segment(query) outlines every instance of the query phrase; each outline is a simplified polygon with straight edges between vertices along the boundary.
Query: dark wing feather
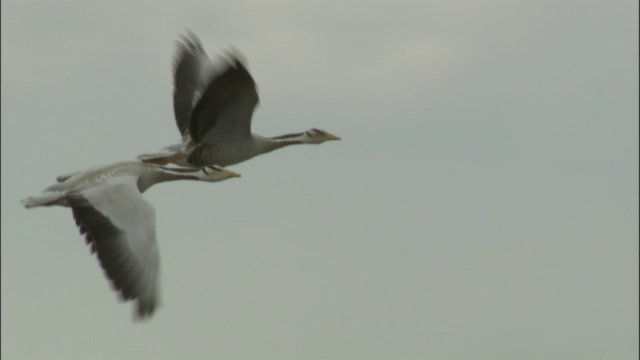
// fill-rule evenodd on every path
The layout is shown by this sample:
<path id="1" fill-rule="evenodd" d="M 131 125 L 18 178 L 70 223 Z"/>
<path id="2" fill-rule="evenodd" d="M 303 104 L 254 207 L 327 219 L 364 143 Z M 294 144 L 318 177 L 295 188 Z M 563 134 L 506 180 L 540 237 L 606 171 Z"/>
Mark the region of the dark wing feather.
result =
<path id="1" fill-rule="evenodd" d="M 187 31 L 187 35 L 182 37 L 182 41 L 177 42 L 177 51 L 174 63 L 174 80 L 173 105 L 176 124 L 183 136 L 189 131 L 189 122 L 194 103 L 204 90 L 213 75 L 215 67 L 204 50 L 201 43 L 195 34 Z"/>
<path id="2" fill-rule="evenodd" d="M 190 134 L 192 139 L 197 142 L 211 144 L 222 142 L 231 142 L 241 139 L 251 138 L 251 121 L 252 115 L 259 101 L 256 85 L 252 77 L 245 67 L 236 57 L 232 56 L 221 73 L 213 78 L 193 110 L 190 122 Z"/>
<path id="3" fill-rule="evenodd" d="M 68 199 L 77 225 L 91 247 L 92 253 L 96 253 L 102 268 L 116 291 L 126 300 L 135 300 L 137 304 L 137 317 L 144 318 L 152 315 L 157 305 L 157 281 L 159 261 L 155 238 L 155 213 L 133 185 L 125 184 L 118 184 L 114 186 L 90 189 L 79 193 L 70 194 Z"/>

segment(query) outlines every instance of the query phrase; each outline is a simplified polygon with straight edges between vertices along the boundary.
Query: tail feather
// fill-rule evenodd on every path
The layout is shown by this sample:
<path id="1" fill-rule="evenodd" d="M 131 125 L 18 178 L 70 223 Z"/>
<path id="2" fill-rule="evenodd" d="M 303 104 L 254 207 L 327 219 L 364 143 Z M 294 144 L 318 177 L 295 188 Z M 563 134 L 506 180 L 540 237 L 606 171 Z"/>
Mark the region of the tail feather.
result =
<path id="1" fill-rule="evenodd" d="M 30 208 L 40 206 L 47 206 L 56 205 L 59 201 L 63 199 L 62 193 L 56 192 L 47 191 L 40 194 L 29 197 L 20 201 L 25 208 Z"/>

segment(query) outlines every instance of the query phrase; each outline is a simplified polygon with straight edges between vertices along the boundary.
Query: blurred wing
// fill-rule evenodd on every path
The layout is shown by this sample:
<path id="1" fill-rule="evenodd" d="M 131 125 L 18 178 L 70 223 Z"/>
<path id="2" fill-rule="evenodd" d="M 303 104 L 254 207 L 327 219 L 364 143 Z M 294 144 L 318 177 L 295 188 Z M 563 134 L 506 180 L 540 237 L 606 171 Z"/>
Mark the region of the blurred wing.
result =
<path id="1" fill-rule="evenodd" d="M 75 219 L 81 233 L 86 233 L 86 242 L 91 245 L 92 252 L 96 252 L 101 266 L 117 291 L 121 294 L 124 300 L 137 300 L 137 316 L 143 318 L 152 315 L 158 303 L 159 257 L 155 233 L 155 211 L 144 199 L 137 188 L 137 177 L 130 176 L 113 179 L 103 185 L 69 195 L 69 202 Z"/>
<path id="2" fill-rule="evenodd" d="M 174 63 L 174 84 L 173 103 L 175 119 L 180 132 L 183 136 L 189 131 L 189 121 L 193 107 L 204 91 L 209 83 L 215 72 L 215 66 L 205 52 L 197 36 L 188 31 L 186 35 L 182 37 L 182 41 L 177 43 L 177 51 Z"/>
<path id="3" fill-rule="evenodd" d="M 231 59 L 227 62 L 226 67 L 221 73 L 213 78 L 191 114 L 190 127 L 191 138 L 195 141 L 201 143 L 213 144 L 223 142 L 233 142 L 251 138 L 251 123 L 252 115 L 259 101 L 256 85 L 252 77 L 242 63 L 235 56 L 231 55 Z"/>

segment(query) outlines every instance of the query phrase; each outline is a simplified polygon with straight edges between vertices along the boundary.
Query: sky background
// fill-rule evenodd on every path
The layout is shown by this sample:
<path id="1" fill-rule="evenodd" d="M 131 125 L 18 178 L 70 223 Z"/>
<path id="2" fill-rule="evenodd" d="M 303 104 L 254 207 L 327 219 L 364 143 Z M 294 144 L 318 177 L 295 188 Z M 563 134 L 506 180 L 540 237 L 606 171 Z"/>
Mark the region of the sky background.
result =
<path id="1" fill-rule="evenodd" d="M 2 0 L 2 245 L 2 359 L 563 359 L 637 359 L 638 348 L 638 2 L 634 0 L 357 1 L 30 1 Z M 162 271 L 162 304 L 149 323 L 132 323 L 132 305 L 119 303 L 77 229 L 68 208 L 23 209 L 18 201 L 51 185 L 59 174 L 136 157 L 179 141 L 171 104 L 171 67 L 176 41 L 186 27 L 196 32 L 210 56 L 232 44 L 242 52 L 259 87 L 261 103 L 254 116 L 253 131 L 270 136 L 318 127 L 343 137 L 343 141 L 287 148 L 232 167 L 244 177 L 216 184 L 181 182 L 158 185 L 144 195 L 156 208 Z"/>

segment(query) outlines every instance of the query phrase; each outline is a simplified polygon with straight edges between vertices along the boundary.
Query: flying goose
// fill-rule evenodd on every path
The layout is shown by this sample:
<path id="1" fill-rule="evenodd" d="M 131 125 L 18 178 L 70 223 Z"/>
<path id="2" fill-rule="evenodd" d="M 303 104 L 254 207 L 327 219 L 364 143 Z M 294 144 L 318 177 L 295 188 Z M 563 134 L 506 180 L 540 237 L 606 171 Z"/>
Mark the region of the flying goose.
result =
<path id="1" fill-rule="evenodd" d="M 175 120 L 183 140 L 181 144 L 171 145 L 159 153 L 140 155 L 139 159 L 145 162 L 164 165 L 172 162 L 179 166 L 198 167 L 209 165 L 230 166 L 289 145 L 298 144 L 318 144 L 331 140 L 340 140 L 340 138 L 325 131 L 318 129 L 272 137 L 265 137 L 251 133 L 252 115 L 259 101 L 256 85 L 252 77 L 236 54 L 231 53 L 216 66 L 206 54 L 198 38 L 189 31 L 178 44 L 177 56 L 174 65 L 174 89 L 173 100 Z"/>
<path id="2" fill-rule="evenodd" d="M 155 212 L 152 206 L 143 198 L 142 193 L 157 183 L 176 180 L 194 180 L 216 182 L 241 175 L 217 166 L 205 167 L 200 169 L 168 168 L 152 164 L 130 161 L 118 163 L 60 176 L 58 182 L 37 195 L 22 200 L 22 204 L 27 208 L 56 205 L 70 207 L 81 234 L 86 234 L 86 241 L 91 247 L 91 252 L 96 253 L 101 266 L 114 287 L 124 301 L 133 300 L 137 302 L 137 308 L 134 314 L 134 319 L 143 319 L 151 316 L 159 302 L 159 257 L 155 231 Z"/>

